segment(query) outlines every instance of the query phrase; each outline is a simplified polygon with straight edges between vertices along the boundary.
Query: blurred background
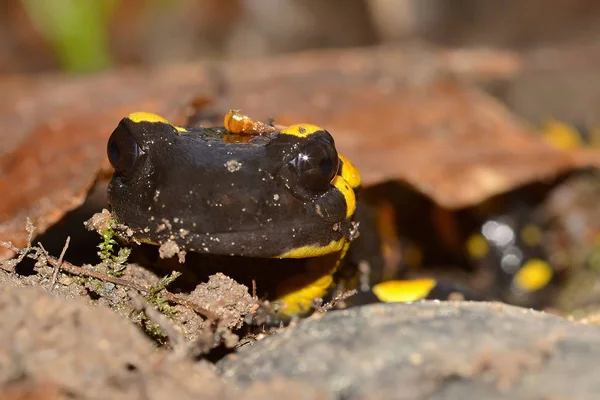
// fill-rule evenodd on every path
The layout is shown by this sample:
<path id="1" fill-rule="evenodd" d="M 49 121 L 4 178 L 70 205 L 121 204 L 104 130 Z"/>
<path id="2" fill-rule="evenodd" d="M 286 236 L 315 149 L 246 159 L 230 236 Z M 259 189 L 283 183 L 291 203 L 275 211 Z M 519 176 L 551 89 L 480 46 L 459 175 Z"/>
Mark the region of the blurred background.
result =
<path id="1" fill-rule="evenodd" d="M 195 83 L 174 73 L 179 78 L 148 85 L 143 68 L 196 61 L 262 60 L 256 63 L 240 64 L 248 74 L 237 80 L 237 84 L 260 71 L 262 65 L 275 65 L 263 81 L 271 80 L 273 71 L 289 68 L 290 75 L 320 60 L 349 64 L 338 52 L 331 52 L 331 58 L 292 56 L 284 67 L 265 57 L 314 49 L 384 46 L 380 54 L 406 54 L 417 48 L 426 50 L 405 59 L 405 66 L 393 59 L 382 69 L 387 74 L 403 68 L 419 72 L 405 76 L 427 75 L 429 70 L 452 71 L 461 79 L 479 86 L 502 101 L 536 132 L 560 146 L 585 144 L 600 149 L 600 0 L 506 0 L 499 2 L 480 0 L 85 0 L 2 0 L 0 8 L 0 82 L 4 96 L 0 100 L 0 117 L 4 111 L 4 135 L 0 154 L 16 147 L 29 131 L 38 125 L 62 128 L 55 122 L 61 117 L 96 116 L 96 110 L 112 110 L 120 117 L 127 107 L 119 108 L 133 99 L 155 101 L 178 107 L 182 104 L 164 97 L 163 88 L 170 87 L 172 98 Z M 573 281 L 573 292 L 582 293 L 580 281 L 594 286 L 589 292 L 594 305 L 600 304 L 600 213 L 597 200 L 600 196 L 600 176 L 595 175 L 584 186 L 581 196 L 571 196 L 563 218 L 574 225 L 575 260 L 581 265 L 592 264 L 594 273 Z M 122 67 L 141 68 L 105 74 L 106 80 L 82 79 L 40 75 L 46 72 L 83 75 L 118 69 Z M 372 110 L 365 120 L 385 123 L 391 115 L 384 108 Z M 426 126 L 435 123 L 424 108 L 418 119 Z M 332 109 L 330 100 L 314 97 L 322 109 Z M 377 77 L 367 77 L 360 87 L 369 89 Z M 101 88 L 95 96 L 87 96 L 90 87 Z M 30 142 L 24 142 L 23 153 L 28 154 Z M 366 103 L 369 97 L 360 92 L 361 102 Z M 43 80 L 48 86 L 31 84 Z M 460 141 L 449 154 L 462 147 Z M 465 120 L 474 107 L 465 110 Z M 57 173 L 59 183 L 67 180 Z M 541 158 L 531 164 L 545 164 Z M 475 128 L 473 138 L 481 132 Z"/>
<path id="2" fill-rule="evenodd" d="M 523 50 L 548 45 L 595 44 L 600 38 L 600 2 L 592 0 L 507 0 L 500 2 L 473 0 L 146 0 L 113 0 L 91 1 L 69 0 L 3 0 L 0 15 L 0 73 L 30 73 L 61 70 L 75 73 L 97 70 L 120 65 L 152 65 L 199 59 L 245 59 L 315 48 L 350 47 L 421 40 L 447 46 L 488 46 Z"/>

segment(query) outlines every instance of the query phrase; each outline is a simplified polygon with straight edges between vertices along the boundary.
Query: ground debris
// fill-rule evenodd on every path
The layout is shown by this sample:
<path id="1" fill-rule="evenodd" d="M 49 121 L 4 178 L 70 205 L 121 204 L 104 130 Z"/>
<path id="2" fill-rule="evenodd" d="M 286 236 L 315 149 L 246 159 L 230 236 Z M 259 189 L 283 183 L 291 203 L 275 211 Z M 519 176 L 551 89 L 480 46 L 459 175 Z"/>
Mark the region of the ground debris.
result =
<path id="1" fill-rule="evenodd" d="M 87 305 L 83 298 L 59 299 L 60 290 L 50 292 L 40 287 L 21 287 L 12 285 L 11 281 L 0 281 L 0 316 L 3 322 L 0 329 L 0 400 L 66 400 L 135 399 L 158 400 L 175 398 L 216 400 L 284 398 L 291 400 L 324 400 L 335 398 L 317 383 L 308 387 L 292 380 L 278 379 L 271 382 L 261 382 L 241 390 L 223 382 L 208 362 L 194 362 L 187 357 L 178 357 L 174 351 L 159 349 L 133 324 L 105 307 Z M 4 274 L 12 279 L 17 274 Z M 148 310 L 148 302 L 143 307 Z"/>
<path id="2" fill-rule="evenodd" d="M 211 348 L 222 343 L 228 348 L 234 348 L 237 344 L 240 338 L 232 332 L 241 328 L 246 317 L 257 303 L 257 299 L 250 295 L 246 286 L 240 284 L 222 273 L 218 273 L 209 277 L 208 282 L 199 284 L 192 292 L 185 296 L 186 300 L 198 304 L 206 305 L 206 310 L 214 316 L 213 324 L 214 330 L 212 337 L 208 338 L 201 328 L 207 325 L 205 321 L 200 320 L 194 315 L 178 306 L 176 308 L 184 322 L 183 328 L 189 338 L 195 341 L 196 346 L 201 349 L 206 347 Z M 204 343 L 208 339 L 213 343 Z"/>
<path id="3" fill-rule="evenodd" d="M 27 238 L 25 248 L 17 250 L 17 246 L 13 246 L 12 242 L 8 242 L 0 241 L 0 247 L 11 250 L 16 251 L 17 257 L 11 259 L 0 261 L 0 268 L 1 268 L 8 272 L 14 272 L 15 267 L 24 259 L 31 250 L 31 245 L 35 228 L 32 223 L 30 219 L 26 219 L 26 224 Z"/>
<path id="4" fill-rule="evenodd" d="M 14 387 L 15 379 L 36 381 L 42 379 L 61 393 L 70 393 L 69 398 L 86 399 L 176 398 L 191 399 L 200 394 L 205 398 L 216 398 L 226 390 L 209 367 L 202 363 L 195 364 L 181 360 L 174 362 L 167 357 L 165 352 L 157 352 L 150 341 L 131 323 L 103 307 L 90 308 L 77 299 L 61 300 L 40 288 L 24 288 L 8 287 L 4 285 L 0 291 L 0 312 L 4 322 L 0 326 L 0 353 L 0 392 L 4 392 L 3 387 Z"/>
<path id="5" fill-rule="evenodd" d="M 127 264 L 121 276 L 115 277 L 112 270 L 105 261 L 95 266 L 90 265 L 78 266 L 62 259 L 63 255 L 58 259 L 52 256 L 40 245 L 33 246 L 29 242 L 26 248 L 20 248 L 8 243 L 1 244 L 19 255 L 19 261 L 28 258 L 35 260 L 34 270 L 38 273 L 28 278 L 38 281 L 30 283 L 44 287 L 49 280 L 51 288 L 64 281 L 59 276 L 74 276 L 78 285 L 72 285 L 73 280 L 67 280 L 69 287 L 62 287 L 62 292 L 69 292 L 71 297 L 86 296 L 97 302 L 108 306 L 139 323 L 149 335 L 161 345 L 167 345 L 173 349 L 176 358 L 190 358 L 204 355 L 214 348 L 222 344 L 229 348 L 235 347 L 240 337 L 231 331 L 241 328 L 245 317 L 256 303 L 255 299 L 249 295 L 247 288 L 222 274 L 211 275 L 208 282 L 199 284 L 190 294 L 174 294 L 166 289 L 181 273 L 175 272 L 163 278 L 157 277 L 154 273 L 136 264 Z M 12 274 L 17 263 L 10 262 L 4 269 Z M 101 218 L 105 224 L 94 224 L 96 228 L 105 230 L 108 219 Z M 28 229 L 33 230 L 33 226 L 28 224 Z M 139 318 L 142 311 L 145 318 Z"/>

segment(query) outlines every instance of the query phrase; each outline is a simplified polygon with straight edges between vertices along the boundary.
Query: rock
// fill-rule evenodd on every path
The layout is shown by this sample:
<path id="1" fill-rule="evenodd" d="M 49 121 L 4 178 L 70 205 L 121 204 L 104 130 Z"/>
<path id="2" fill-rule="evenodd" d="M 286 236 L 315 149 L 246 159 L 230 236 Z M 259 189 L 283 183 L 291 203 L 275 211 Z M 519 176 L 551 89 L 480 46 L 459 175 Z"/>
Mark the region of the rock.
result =
<path id="1" fill-rule="evenodd" d="M 269 337 L 222 360 L 219 365 L 224 378 L 242 387 L 248 383 L 283 378 L 304 381 L 307 385 L 324 384 L 339 399 L 375 399 L 558 398 L 597 399 L 600 393 L 597 365 L 600 354 L 600 327 L 574 323 L 552 315 L 497 303 L 443 302 L 421 302 L 413 304 L 380 304 L 327 313 L 324 317 L 305 320 L 281 334 Z"/>

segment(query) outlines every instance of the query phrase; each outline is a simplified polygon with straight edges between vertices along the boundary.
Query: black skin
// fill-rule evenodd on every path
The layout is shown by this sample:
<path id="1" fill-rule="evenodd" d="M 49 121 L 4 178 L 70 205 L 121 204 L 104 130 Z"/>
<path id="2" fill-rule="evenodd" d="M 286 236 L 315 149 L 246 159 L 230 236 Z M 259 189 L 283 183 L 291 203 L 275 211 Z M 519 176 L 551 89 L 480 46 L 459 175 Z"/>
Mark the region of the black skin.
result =
<path id="1" fill-rule="evenodd" d="M 108 188 L 109 201 L 115 218 L 135 231 L 135 239 L 159 245 L 170 239 L 176 242 L 181 249 L 202 253 L 251 257 L 275 257 L 295 248 L 308 245 L 323 246 L 350 236 L 352 228 L 351 220 L 346 218 L 346 203 L 343 194 L 329 183 L 317 191 L 305 185 L 293 164 L 298 154 L 309 146 L 318 153 L 323 146 L 337 158 L 332 137 L 325 131 L 316 132 L 307 138 L 303 138 L 275 133 L 267 136 L 244 137 L 230 134 L 223 128 L 193 128 L 186 132 L 179 132 L 170 125 L 162 122 L 134 122 L 125 117 L 115 130 L 109 144 L 109 156 L 117 168 Z"/>

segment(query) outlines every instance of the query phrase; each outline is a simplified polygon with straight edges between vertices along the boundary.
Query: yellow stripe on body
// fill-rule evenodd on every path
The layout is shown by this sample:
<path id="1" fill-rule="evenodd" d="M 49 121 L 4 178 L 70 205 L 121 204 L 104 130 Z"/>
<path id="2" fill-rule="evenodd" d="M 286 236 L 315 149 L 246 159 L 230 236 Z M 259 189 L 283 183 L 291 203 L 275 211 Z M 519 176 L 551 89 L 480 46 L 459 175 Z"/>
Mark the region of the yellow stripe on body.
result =
<path id="1" fill-rule="evenodd" d="M 489 250 L 489 245 L 483 235 L 479 234 L 473 234 L 468 238 L 466 242 L 466 246 L 467 254 L 471 257 L 475 259 L 482 259 L 488 254 Z"/>
<path id="2" fill-rule="evenodd" d="M 515 274 L 514 281 L 518 288 L 527 292 L 531 292 L 539 290 L 545 287 L 551 280 L 554 274 L 552 267 L 547 262 L 540 259 L 535 258 L 527 261 L 519 271 Z"/>
<path id="3" fill-rule="evenodd" d="M 343 195 L 345 199 L 346 207 L 346 219 L 350 218 L 355 212 L 356 208 L 356 196 L 354 190 L 344 179 L 344 178 L 338 175 L 333 180 L 332 185 L 338 189 Z"/>
<path id="4" fill-rule="evenodd" d="M 346 242 L 346 238 L 343 238 L 337 241 L 332 241 L 328 244 L 323 246 L 314 245 L 310 245 L 299 247 L 294 249 L 273 258 L 307 258 L 321 256 L 333 253 L 342 250 Z"/>
<path id="5" fill-rule="evenodd" d="M 358 170 L 344 155 L 338 154 L 339 159 L 343 162 L 341 171 L 338 172 L 346 182 L 354 189 L 358 188 L 361 184 L 361 178 L 360 174 Z"/>
<path id="6" fill-rule="evenodd" d="M 410 302 L 425 299 L 437 284 L 436 280 L 432 279 L 418 279 L 414 280 L 393 280 L 380 283 L 373 286 L 372 290 L 375 295 L 380 301 L 388 303 L 393 302 Z"/>
<path id="7" fill-rule="evenodd" d="M 311 308 L 312 302 L 317 298 L 323 298 L 327 293 L 334 283 L 333 276 L 339 267 L 349 248 L 350 243 L 346 242 L 339 253 L 337 260 L 331 269 L 329 273 L 320 277 L 311 283 L 299 289 L 278 298 L 275 302 L 283 304 L 281 313 L 289 316 L 301 314 L 308 312 Z"/>

